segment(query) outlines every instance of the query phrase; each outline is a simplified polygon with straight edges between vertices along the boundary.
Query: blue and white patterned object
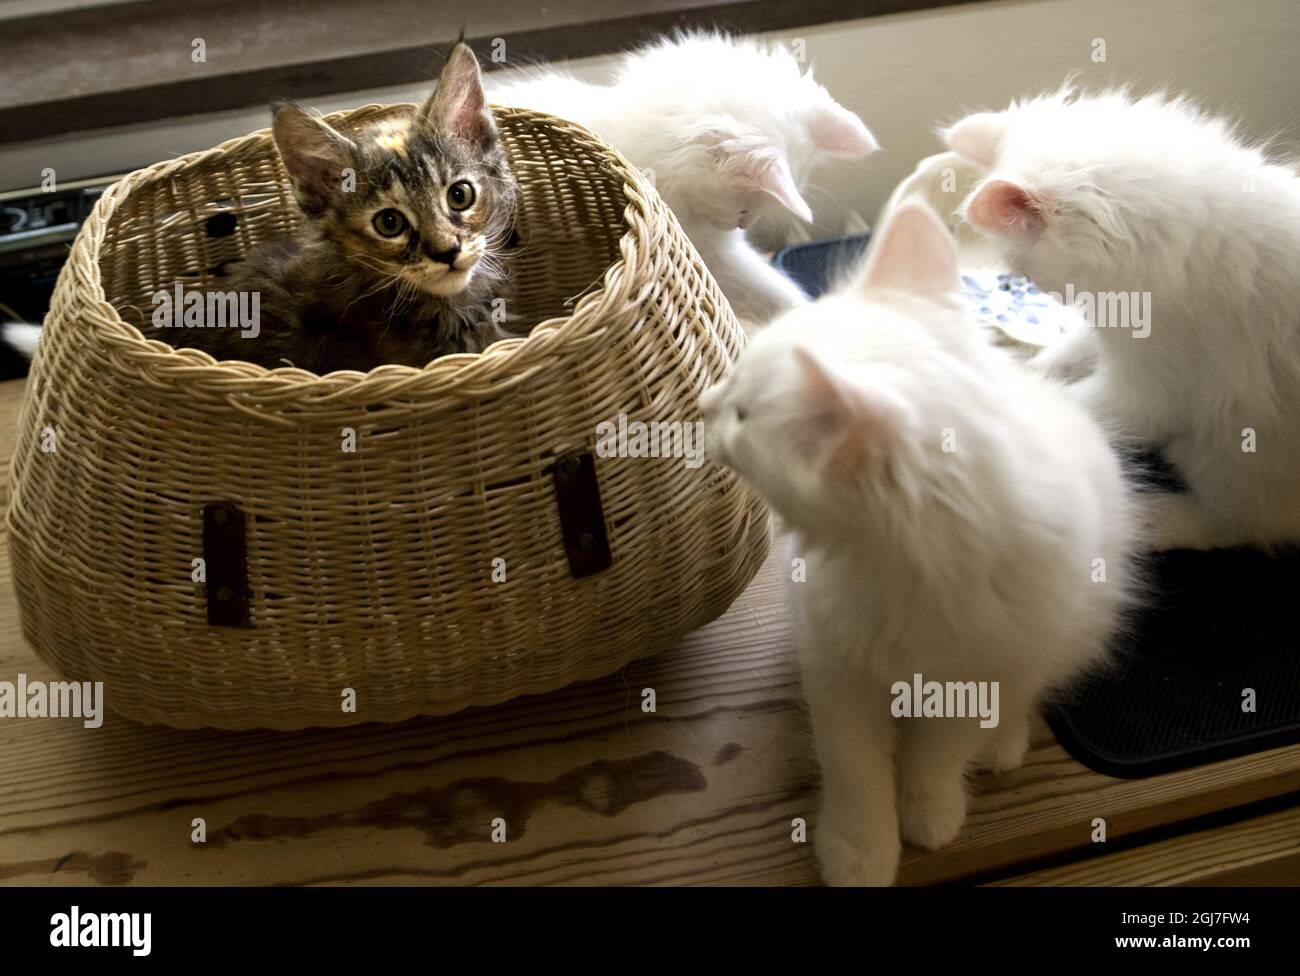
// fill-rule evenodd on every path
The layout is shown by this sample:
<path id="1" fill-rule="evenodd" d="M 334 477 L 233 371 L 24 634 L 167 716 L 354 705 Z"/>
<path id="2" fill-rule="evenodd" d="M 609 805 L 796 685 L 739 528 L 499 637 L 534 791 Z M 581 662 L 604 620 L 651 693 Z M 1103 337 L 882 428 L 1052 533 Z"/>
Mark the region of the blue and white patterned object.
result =
<path id="1" fill-rule="evenodd" d="M 974 305 L 980 318 L 1016 341 L 1036 346 L 1052 346 L 1079 325 L 1079 314 L 1051 295 L 1044 293 L 1025 276 L 988 270 L 964 269 L 961 274 L 963 293 Z"/>

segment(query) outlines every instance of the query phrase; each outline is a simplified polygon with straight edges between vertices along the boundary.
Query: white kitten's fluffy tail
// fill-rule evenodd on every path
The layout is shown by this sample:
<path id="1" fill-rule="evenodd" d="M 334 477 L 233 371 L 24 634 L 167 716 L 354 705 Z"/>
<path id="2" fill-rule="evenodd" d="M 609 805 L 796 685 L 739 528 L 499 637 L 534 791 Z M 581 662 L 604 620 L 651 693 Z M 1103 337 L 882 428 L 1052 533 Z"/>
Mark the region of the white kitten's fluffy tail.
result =
<path id="1" fill-rule="evenodd" d="M 0 325 L 0 340 L 20 355 L 27 359 L 31 359 L 36 349 L 41 332 L 41 326 L 25 323 L 11 322 Z"/>

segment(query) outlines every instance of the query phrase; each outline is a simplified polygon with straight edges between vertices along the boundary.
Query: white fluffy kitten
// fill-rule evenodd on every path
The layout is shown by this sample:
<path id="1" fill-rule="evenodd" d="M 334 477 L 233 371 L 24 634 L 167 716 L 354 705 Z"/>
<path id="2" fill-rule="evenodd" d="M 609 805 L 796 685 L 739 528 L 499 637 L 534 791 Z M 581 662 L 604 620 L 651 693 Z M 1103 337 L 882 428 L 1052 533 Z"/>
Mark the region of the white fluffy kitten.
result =
<path id="1" fill-rule="evenodd" d="M 24 358 L 30 360 L 34 355 L 41 333 L 41 326 L 32 324 L 16 322 L 0 323 L 0 341 L 4 342 Z"/>
<path id="2" fill-rule="evenodd" d="M 878 149 L 875 139 L 856 115 L 839 105 L 785 49 L 759 40 L 698 33 L 663 40 L 624 55 L 607 85 L 585 83 L 556 68 L 533 69 L 512 82 L 486 80 L 491 102 L 536 109 L 583 124 L 617 148 L 637 166 L 654 171 L 656 189 L 674 212 L 738 315 L 758 322 L 806 300 L 801 290 L 748 245 L 744 231 L 758 216 L 784 208 L 806 221 L 813 215 L 799 188 L 813 166 L 828 158 L 858 158 Z"/>
<path id="3" fill-rule="evenodd" d="M 1242 143 L 1225 122 L 1203 115 L 1186 101 L 1154 96 L 1134 100 L 1122 91 L 1078 97 L 1068 90 L 972 116 L 947 130 L 949 145 L 988 171 L 963 206 L 966 219 L 1000 243 L 1009 263 L 1049 291 L 1149 294 L 1149 335 L 1124 327 L 1094 327 L 1048 357 L 1046 365 L 1056 372 L 1096 368 L 1074 387 L 1091 411 L 1112 418 L 1134 437 L 1161 447 L 1192 490 L 1187 494 L 1152 494 L 1145 506 L 1156 548 L 1198 548 L 1300 541 L 1300 181 L 1294 168 L 1272 163 L 1261 150 Z"/>
<path id="4" fill-rule="evenodd" d="M 879 234 L 865 263 L 840 291 L 787 313 L 756 335 L 729 378 L 702 398 L 710 454 L 742 475 L 796 531 L 794 554 L 806 560 L 806 581 L 790 583 L 798 624 L 801 664 L 825 793 L 814 839 L 827 883 L 890 884 L 896 875 L 902 838 L 931 849 L 955 838 L 967 815 L 963 774 L 975 756 L 996 770 L 1018 766 L 1027 748 L 1031 714 L 1045 692 L 1100 659 L 1132 590 L 1131 546 L 1135 524 L 1120 467 L 1097 424 L 1057 385 L 987 344 L 959 290 L 955 243 L 933 212 L 914 200 L 901 205 Z M 894 718 L 891 687 L 920 673 L 926 681 L 999 682 L 1000 724 L 988 730 L 971 718 Z"/>

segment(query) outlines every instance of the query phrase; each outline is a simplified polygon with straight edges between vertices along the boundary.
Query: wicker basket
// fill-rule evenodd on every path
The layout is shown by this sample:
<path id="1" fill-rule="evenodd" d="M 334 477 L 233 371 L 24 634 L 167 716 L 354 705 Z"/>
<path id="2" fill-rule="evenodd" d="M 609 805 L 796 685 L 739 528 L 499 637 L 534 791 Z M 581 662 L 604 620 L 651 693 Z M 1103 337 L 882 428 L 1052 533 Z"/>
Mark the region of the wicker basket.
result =
<path id="1" fill-rule="evenodd" d="M 745 341 L 732 312 L 674 218 L 639 172 L 585 129 L 535 112 L 501 109 L 497 115 L 523 188 L 512 311 L 535 330 L 478 354 L 443 357 L 422 370 L 399 366 L 324 376 L 225 362 L 142 338 L 152 294 L 181 280 L 207 284 L 211 270 L 290 227 L 298 215 L 268 131 L 136 172 L 107 190 L 79 235 L 57 288 L 22 406 L 7 518 L 16 586 L 26 639 L 69 678 L 104 681 L 107 707 L 129 718 L 178 726 L 298 728 L 446 713 L 603 675 L 665 648 L 721 613 L 751 580 L 769 547 L 770 519 L 761 503 L 718 466 L 691 467 L 680 458 L 597 457 L 597 426 L 622 414 L 645 421 L 698 420 L 698 394 L 727 371 Z M 411 106 L 371 106 L 331 118 L 336 125 L 368 125 Z M 355 431 L 355 451 L 343 450 L 347 427 Z"/>

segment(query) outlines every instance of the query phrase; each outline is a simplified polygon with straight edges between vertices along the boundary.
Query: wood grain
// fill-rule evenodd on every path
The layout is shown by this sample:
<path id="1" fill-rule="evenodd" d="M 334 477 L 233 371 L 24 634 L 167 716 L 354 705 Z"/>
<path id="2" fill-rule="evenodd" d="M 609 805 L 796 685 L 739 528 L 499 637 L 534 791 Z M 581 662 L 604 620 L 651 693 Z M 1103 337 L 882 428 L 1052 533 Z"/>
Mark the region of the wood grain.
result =
<path id="1" fill-rule="evenodd" d="M 815 819 L 816 787 L 781 594 L 779 545 L 755 581 L 724 616 L 657 659 L 641 661 L 604 680 L 439 719 L 292 733 L 181 731 L 139 725 L 108 715 L 102 728 L 89 731 L 73 720 L 0 719 L 0 884 L 475 884 L 813 884 L 818 880 L 811 845 L 792 842 L 792 819 Z M 1133 861 L 1139 878 L 1178 878 L 1183 856 L 1197 877 L 1230 879 L 1249 874 L 1255 843 L 1274 880 L 1300 880 L 1298 858 L 1269 855 L 1295 842 L 1298 819 L 1268 820 L 1257 832 L 1238 828 L 1220 850 L 1211 834 L 1152 845 L 1145 861 L 1134 851 L 1103 857 L 1090 840 L 1092 818 L 1105 817 L 1112 840 L 1300 789 L 1300 747 L 1291 747 L 1141 781 L 1115 780 L 1079 766 L 1043 731 L 1025 766 L 1010 775 L 974 777 L 970 822 L 954 845 L 940 852 L 908 852 L 899 879 L 908 884 L 1007 877 L 1019 883 L 1073 883 L 1076 876 L 1123 883 L 1122 858 Z M 0 550 L 0 679 L 55 677 L 20 637 L 5 545 Z M 0 384 L 0 458 L 5 476 L 22 381 Z M 1076 868 L 1024 874 L 1047 857 L 1089 859 Z M 191 843 L 193 819 L 206 821 L 207 843 Z M 492 819 L 505 818 L 507 841 L 491 842 Z M 644 688 L 655 689 L 657 712 L 641 711 Z"/>
<path id="2" fill-rule="evenodd" d="M 1094 858 L 1079 863 L 1025 874 L 994 883 L 1003 886 L 1117 885 L 1144 886 L 1196 885 L 1202 886 L 1237 885 L 1294 885 L 1300 872 L 1300 808 L 1294 808 L 1149 844 L 1137 849 Z"/>

